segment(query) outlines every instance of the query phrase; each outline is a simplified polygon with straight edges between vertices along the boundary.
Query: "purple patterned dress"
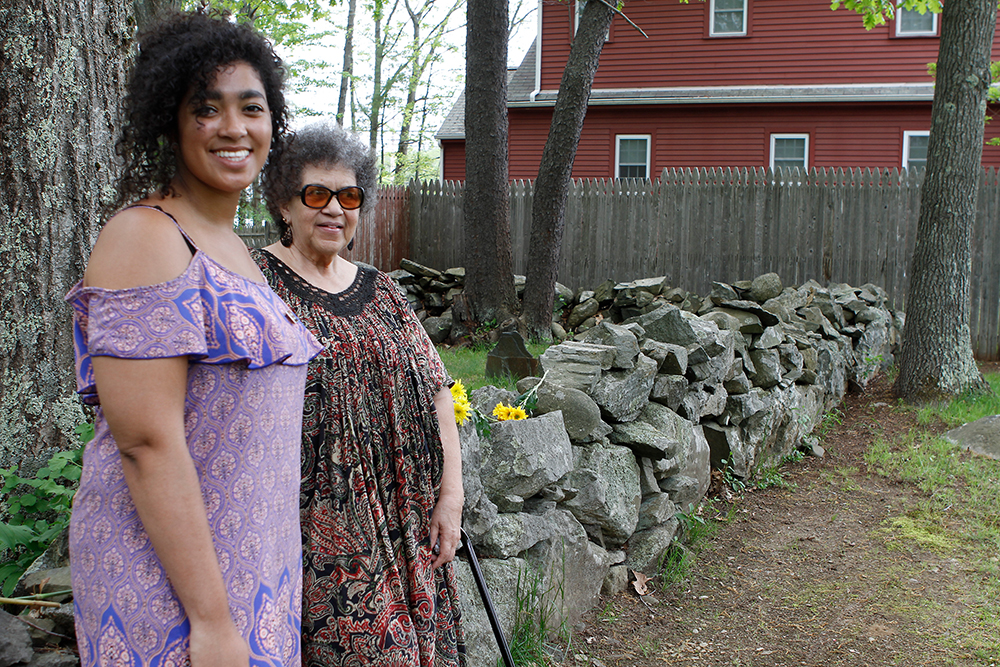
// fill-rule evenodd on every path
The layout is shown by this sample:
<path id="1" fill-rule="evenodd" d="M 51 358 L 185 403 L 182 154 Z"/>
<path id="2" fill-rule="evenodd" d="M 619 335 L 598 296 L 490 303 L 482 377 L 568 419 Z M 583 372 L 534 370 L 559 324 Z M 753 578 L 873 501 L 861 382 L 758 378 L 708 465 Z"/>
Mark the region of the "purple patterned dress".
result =
<path id="1" fill-rule="evenodd" d="M 78 387 L 85 403 L 99 405 L 91 364 L 92 355 L 144 360 L 186 355 L 190 359 L 185 410 L 187 442 L 199 476 L 205 506 L 236 626 L 249 643 L 252 666 L 291 667 L 300 665 L 301 555 L 298 510 L 301 415 L 307 363 L 321 348 L 284 303 L 268 287 L 226 269 L 197 250 L 183 275 L 161 284 L 120 290 L 75 286 L 65 298 L 73 305 Z M 71 517 L 70 544 L 78 644 L 82 666 L 179 667 L 188 663 L 189 623 L 137 514 L 124 478 L 118 448 L 98 407 L 95 436 L 85 450 L 83 474 Z"/>

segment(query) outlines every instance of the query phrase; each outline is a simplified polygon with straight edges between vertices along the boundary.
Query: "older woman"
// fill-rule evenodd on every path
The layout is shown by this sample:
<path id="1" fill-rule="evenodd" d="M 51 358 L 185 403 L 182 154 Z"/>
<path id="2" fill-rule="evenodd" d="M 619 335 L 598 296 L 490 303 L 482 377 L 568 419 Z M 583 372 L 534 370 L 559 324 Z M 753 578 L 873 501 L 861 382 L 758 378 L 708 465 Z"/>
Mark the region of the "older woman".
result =
<path id="1" fill-rule="evenodd" d="M 370 149 L 338 126 L 318 125 L 299 131 L 281 158 L 265 168 L 265 195 L 282 235 L 280 242 L 252 254 L 268 280 L 326 348 L 310 365 L 305 400 L 302 447 L 301 523 L 304 553 L 303 656 L 305 665 L 454 665 L 464 661 L 464 645 L 451 561 L 458 543 L 463 499 L 459 442 L 446 371 L 422 327 L 393 281 L 379 271 L 347 261 L 339 253 L 352 246 L 360 214 L 374 205 L 376 169 Z"/>
<path id="2" fill-rule="evenodd" d="M 296 527 L 302 396 L 308 362 L 320 346 L 268 286 L 232 227 L 242 190 L 253 182 L 284 132 L 283 68 L 267 41 L 249 27 L 215 14 L 177 13 L 145 31 L 129 86 L 119 151 L 126 161 L 116 208 L 96 242 L 83 280 L 66 296 L 73 306 L 78 382 L 84 402 L 97 406 L 95 436 L 84 453 L 82 478 L 71 518 L 70 543 L 77 637 L 82 666 L 298 667 L 299 663 L 301 547 Z"/>

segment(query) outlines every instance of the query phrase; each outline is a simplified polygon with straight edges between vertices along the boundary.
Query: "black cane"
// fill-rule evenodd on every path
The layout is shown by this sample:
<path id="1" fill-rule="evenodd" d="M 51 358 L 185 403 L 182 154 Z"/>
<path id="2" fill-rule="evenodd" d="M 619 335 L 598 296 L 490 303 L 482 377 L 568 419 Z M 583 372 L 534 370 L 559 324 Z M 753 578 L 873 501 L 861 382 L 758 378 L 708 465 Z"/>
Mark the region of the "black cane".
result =
<path id="1" fill-rule="evenodd" d="M 465 530 L 461 529 L 462 542 L 468 556 L 470 567 L 495 636 L 500 652 L 506 667 L 515 667 L 513 659 L 491 599 L 490 595 L 471 541 Z"/>

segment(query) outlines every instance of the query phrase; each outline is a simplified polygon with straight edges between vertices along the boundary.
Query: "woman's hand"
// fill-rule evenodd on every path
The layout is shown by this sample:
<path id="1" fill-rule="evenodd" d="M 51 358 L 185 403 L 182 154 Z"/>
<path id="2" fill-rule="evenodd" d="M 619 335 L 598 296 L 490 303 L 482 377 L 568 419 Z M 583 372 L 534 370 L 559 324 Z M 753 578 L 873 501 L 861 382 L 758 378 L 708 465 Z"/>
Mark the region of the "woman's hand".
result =
<path id="1" fill-rule="evenodd" d="M 435 550 L 436 556 L 432 566 L 435 569 L 453 560 L 460 540 L 460 530 L 464 496 L 459 492 L 457 499 L 454 493 L 446 495 L 443 490 L 433 510 L 430 529 L 430 543 Z"/>
<path id="2" fill-rule="evenodd" d="M 247 643 L 237 630 L 234 624 L 230 621 L 222 623 L 223 627 L 219 628 L 212 628 L 207 625 L 192 623 L 190 639 L 190 667 L 249 667 L 249 649 Z"/>

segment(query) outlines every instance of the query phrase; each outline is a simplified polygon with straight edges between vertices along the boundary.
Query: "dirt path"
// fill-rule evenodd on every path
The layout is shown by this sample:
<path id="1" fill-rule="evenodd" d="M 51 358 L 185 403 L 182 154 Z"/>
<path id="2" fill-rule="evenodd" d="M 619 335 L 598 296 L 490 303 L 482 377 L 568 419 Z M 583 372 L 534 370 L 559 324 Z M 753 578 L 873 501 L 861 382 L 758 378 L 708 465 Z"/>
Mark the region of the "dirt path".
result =
<path id="1" fill-rule="evenodd" d="M 825 436 L 826 456 L 783 467 L 784 479 L 795 488 L 755 489 L 730 502 L 715 500 L 705 517 L 728 517 L 714 534 L 701 542 L 696 562 L 686 579 L 663 590 L 659 578 L 652 580 L 656 593 L 643 599 L 631 591 L 602 601 L 575 633 L 566 664 L 614 667 L 639 665 L 774 666 L 990 665 L 964 649 L 955 613 L 972 604 L 966 593 L 972 585 L 961 562 L 921 548 L 889 528 L 892 521 L 912 511 L 917 491 L 906 484 L 886 479 L 870 472 L 861 456 L 878 434 L 899 435 L 915 426 L 914 414 L 897 409 L 884 380 L 862 395 L 849 397 L 842 407 L 843 421 Z"/>

